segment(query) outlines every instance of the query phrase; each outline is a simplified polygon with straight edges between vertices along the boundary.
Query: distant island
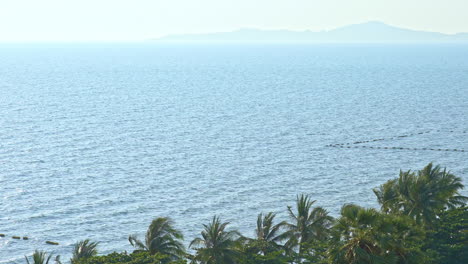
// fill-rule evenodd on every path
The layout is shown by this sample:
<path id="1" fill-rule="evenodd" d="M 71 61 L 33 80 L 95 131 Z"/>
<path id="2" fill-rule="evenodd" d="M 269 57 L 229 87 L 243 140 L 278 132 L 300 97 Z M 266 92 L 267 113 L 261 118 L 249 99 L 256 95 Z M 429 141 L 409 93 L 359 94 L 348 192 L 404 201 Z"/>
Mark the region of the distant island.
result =
<path id="1" fill-rule="evenodd" d="M 464 43 L 468 44 L 468 33 L 447 34 L 435 32 L 420 31 L 401 28 L 374 21 L 365 23 L 346 26 L 327 31 L 313 32 L 315 31 L 266 30 L 256 29 L 241 29 L 236 31 L 204 34 L 170 35 L 160 38 L 150 40 L 160 42 L 206 42 L 229 43 Z"/>

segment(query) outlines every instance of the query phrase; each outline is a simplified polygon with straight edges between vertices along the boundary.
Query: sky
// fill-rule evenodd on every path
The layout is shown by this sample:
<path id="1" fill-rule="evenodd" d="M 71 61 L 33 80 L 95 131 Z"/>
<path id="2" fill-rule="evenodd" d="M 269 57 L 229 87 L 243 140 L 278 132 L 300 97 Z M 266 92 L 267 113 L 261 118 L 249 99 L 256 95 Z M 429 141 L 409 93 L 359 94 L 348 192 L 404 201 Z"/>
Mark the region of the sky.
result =
<path id="1" fill-rule="evenodd" d="M 173 34 L 189 34 L 233 31 L 242 28 L 308 30 L 316 31 L 327 30 L 342 26 L 370 21 L 379 21 L 395 26 L 413 29 L 446 33 L 468 32 L 468 0 L 289 0 L 0 0 L 0 42 L 37 42 L 62 41 L 66 42 L 107 41 L 141 41 Z"/>

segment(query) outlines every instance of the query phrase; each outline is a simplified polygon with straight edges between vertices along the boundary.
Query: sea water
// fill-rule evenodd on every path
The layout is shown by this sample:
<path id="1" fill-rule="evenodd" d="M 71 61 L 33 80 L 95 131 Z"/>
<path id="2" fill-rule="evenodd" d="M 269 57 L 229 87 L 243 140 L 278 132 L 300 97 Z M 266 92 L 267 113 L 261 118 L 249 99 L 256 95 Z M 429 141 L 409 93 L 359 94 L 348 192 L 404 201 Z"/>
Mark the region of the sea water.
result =
<path id="1" fill-rule="evenodd" d="M 133 250 L 127 239 L 129 234 L 138 234 L 142 239 L 151 219 L 168 215 L 185 235 L 186 245 L 202 231 L 202 226 L 216 214 L 246 235 L 253 235 L 257 213 L 272 211 L 278 213 L 278 219 L 287 220 L 286 207 L 294 203 L 297 194 L 308 194 L 336 217 L 342 204 L 353 203 L 368 207 L 379 207 L 371 189 L 399 175 L 399 170 L 420 169 L 430 162 L 443 165 L 468 182 L 468 46 L 443 45 L 160 45 L 149 43 L 113 44 L 0 44 L 0 232 L 7 235 L 0 239 L 0 263 L 24 263 L 24 257 L 38 248 L 61 255 L 67 261 L 74 243 L 87 238 L 98 241 L 100 253 Z M 28 236 L 30 240 L 13 240 L 12 235 Z M 60 242 L 58 246 L 46 245 L 45 240 Z"/>

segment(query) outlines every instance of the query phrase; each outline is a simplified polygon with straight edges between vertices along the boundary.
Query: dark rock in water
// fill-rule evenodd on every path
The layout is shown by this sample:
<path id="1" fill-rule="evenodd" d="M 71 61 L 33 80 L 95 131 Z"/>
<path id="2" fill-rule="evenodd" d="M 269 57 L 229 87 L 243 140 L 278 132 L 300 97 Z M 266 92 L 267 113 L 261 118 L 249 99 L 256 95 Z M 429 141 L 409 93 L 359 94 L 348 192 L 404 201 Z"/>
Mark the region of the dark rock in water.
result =
<path id="1" fill-rule="evenodd" d="M 5 237 L 5 234 L 0 234 L 0 237 Z"/>
<path id="2" fill-rule="evenodd" d="M 49 241 L 44 242 L 47 244 L 54 245 L 59 245 L 59 243 L 57 242 Z"/>
<path id="3" fill-rule="evenodd" d="M 21 237 L 17 236 L 12 236 L 13 239 L 21 239 Z"/>
<path id="4" fill-rule="evenodd" d="M 24 235 L 23 240 L 28 240 L 29 238 L 25 236 Z"/>

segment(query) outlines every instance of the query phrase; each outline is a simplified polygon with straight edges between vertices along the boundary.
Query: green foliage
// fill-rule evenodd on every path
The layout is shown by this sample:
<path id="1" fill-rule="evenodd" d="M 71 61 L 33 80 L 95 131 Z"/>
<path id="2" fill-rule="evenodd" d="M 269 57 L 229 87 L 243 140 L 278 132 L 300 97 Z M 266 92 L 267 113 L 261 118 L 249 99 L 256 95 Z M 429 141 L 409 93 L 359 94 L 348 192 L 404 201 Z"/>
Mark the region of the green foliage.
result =
<path id="1" fill-rule="evenodd" d="M 182 243 L 183 237 L 182 233 L 173 227 L 172 221 L 168 218 L 157 218 L 152 221 L 149 227 L 146 234 L 144 243 L 141 241 L 134 235 L 129 236 L 129 240 L 130 244 L 139 250 L 148 251 L 153 255 L 159 253 L 170 257 L 171 259 L 176 260 L 184 256 L 185 254 L 185 249 Z"/>
<path id="2" fill-rule="evenodd" d="M 424 240 L 424 232 L 416 226 L 411 218 L 404 216 L 384 214 L 374 209 L 367 209 L 351 204 L 343 206 L 341 212 L 341 216 L 333 227 L 332 240 L 329 246 L 329 256 L 332 263 L 386 263 L 390 264 L 405 263 L 424 263 L 424 257 L 421 253 L 420 249 L 421 243 L 417 243 Z"/>
<path id="3" fill-rule="evenodd" d="M 468 207 L 466 207 L 452 209 L 443 213 L 435 224 L 432 230 L 428 231 L 428 239 L 426 245 L 427 250 L 429 251 L 435 252 L 438 263 L 442 263 L 461 264 L 468 263 Z"/>
<path id="4" fill-rule="evenodd" d="M 281 250 L 277 251 L 270 252 L 264 255 L 260 254 L 254 254 L 244 253 L 238 263 L 241 264 L 279 264 L 292 263 L 293 259 L 290 257 L 286 256 L 284 251 Z"/>
<path id="5" fill-rule="evenodd" d="M 270 212 L 264 216 L 262 213 L 258 215 L 257 220 L 257 227 L 255 231 L 256 238 L 251 243 L 251 247 L 257 248 L 257 252 L 262 252 L 264 255 L 270 252 L 277 251 L 282 247 L 278 244 L 284 239 L 284 235 L 280 233 L 280 230 L 288 224 L 284 221 L 277 224 L 273 224 L 276 214 Z"/>
<path id="6" fill-rule="evenodd" d="M 159 254 L 155 254 L 153 255 L 146 251 L 141 251 L 130 254 L 124 253 L 117 253 L 115 252 L 107 255 L 101 256 L 96 256 L 80 260 L 75 263 L 78 264 L 186 264 L 186 261 L 182 260 L 175 261 L 171 261 L 171 257 L 165 255 Z"/>
<path id="7" fill-rule="evenodd" d="M 227 231 L 226 228 L 229 222 L 222 223 L 219 218 L 214 216 L 212 222 L 207 225 L 203 225 L 204 229 L 201 233 L 201 238 L 196 238 L 190 243 L 190 247 L 195 249 L 197 252 L 193 262 L 208 264 L 228 264 L 235 263 L 240 257 L 240 253 L 238 247 L 239 245 L 237 240 L 241 235 L 236 231 Z"/>
<path id="8" fill-rule="evenodd" d="M 408 215 L 421 224 L 430 225 L 436 220 L 438 215 L 445 209 L 464 205 L 468 198 L 459 194 L 459 191 L 464 187 L 460 178 L 452 174 L 445 169 L 441 169 L 440 166 L 434 166 L 430 163 L 420 171 L 414 172 L 409 171 L 403 172 L 401 171 L 398 179 L 393 179 L 382 185 L 374 190 L 380 204 L 383 212 L 387 213 Z"/>
<path id="9" fill-rule="evenodd" d="M 295 213 L 290 205 L 288 207 L 288 212 L 292 221 L 292 223 L 285 224 L 288 230 L 282 236 L 289 239 L 288 240 L 285 245 L 289 250 L 291 250 L 296 247 L 300 248 L 298 252 L 300 256 L 304 249 L 304 245 L 317 241 L 323 241 L 329 239 L 329 229 L 331 226 L 333 219 L 326 210 L 321 207 L 312 208 L 312 205 L 316 202 L 311 200 L 309 196 L 305 195 L 301 195 L 297 197 L 296 204 L 296 208 Z"/>
<path id="10" fill-rule="evenodd" d="M 326 240 L 322 241 L 315 241 L 311 243 L 307 243 L 303 244 L 303 251 L 299 257 L 302 261 L 302 263 L 307 264 L 324 264 L 328 263 L 328 257 L 327 250 L 329 246 L 330 240 Z"/>
<path id="11" fill-rule="evenodd" d="M 28 257 L 25 256 L 26 262 L 29 264 L 49 264 L 51 259 L 53 256 L 53 254 L 48 254 L 47 252 L 43 251 L 35 250 L 35 251 L 32 256 L 32 263 L 30 262 Z M 58 254 L 55 259 L 55 263 L 56 263 L 60 264 L 60 257 Z"/>
<path id="12" fill-rule="evenodd" d="M 90 258 L 88 257 L 96 256 L 98 252 L 97 249 L 98 243 L 96 242 L 92 242 L 88 239 L 79 242 L 74 246 L 72 259 L 69 262 L 74 263 L 81 259 Z"/>

